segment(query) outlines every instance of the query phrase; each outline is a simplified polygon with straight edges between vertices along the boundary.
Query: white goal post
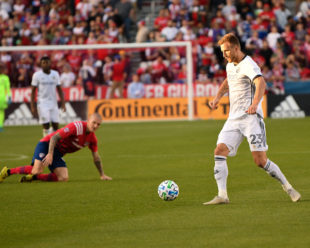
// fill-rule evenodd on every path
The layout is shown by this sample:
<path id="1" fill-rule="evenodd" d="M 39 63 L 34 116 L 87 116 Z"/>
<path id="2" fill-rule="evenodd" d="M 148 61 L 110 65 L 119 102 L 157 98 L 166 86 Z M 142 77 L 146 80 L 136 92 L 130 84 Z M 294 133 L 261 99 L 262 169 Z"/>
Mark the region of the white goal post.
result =
<path id="1" fill-rule="evenodd" d="M 33 46 L 18 46 L 4 47 L 0 47 L 0 52 L 8 52 L 39 51 L 72 50 L 98 49 L 115 49 L 138 48 L 143 48 L 166 47 L 185 47 L 186 49 L 187 82 L 188 109 L 188 120 L 194 120 L 193 95 L 194 94 L 193 87 L 193 64 L 192 49 L 192 45 L 190 41 L 182 41 L 178 42 L 162 42 L 140 43 L 127 43 L 105 44 L 96 44 L 74 45 L 55 45 Z"/>

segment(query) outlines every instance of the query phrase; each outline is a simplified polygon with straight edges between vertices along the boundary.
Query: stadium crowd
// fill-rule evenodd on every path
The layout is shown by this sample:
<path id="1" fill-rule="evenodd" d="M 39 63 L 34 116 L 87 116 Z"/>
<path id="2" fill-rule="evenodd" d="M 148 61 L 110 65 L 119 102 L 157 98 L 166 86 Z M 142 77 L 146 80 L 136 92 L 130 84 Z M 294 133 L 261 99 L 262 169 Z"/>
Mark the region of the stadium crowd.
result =
<path id="1" fill-rule="evenodd" d="M 195 77 L 196 83 L 220 83 L 225 76 L 225 62 L 216 43 L 220 36 L 233 31 L 240 38 L 243 49 L 259 64 L 267 81 L 273 83 L 272 92 L 284 93 L 283 82 L 310 81 L 310 0 L 301 1 L 295 14 L 287 8 L 284 0 L 220 0 L 216 1 L 204 0 L 166 0 L 151 28 L 147 26 L 145 20 L 136 21 L 136 15 L 143 6 L 142 0 L 58 0 L 54 1 L 44 0 L 2 0 L 0 4 L 0 30 L 1 46 L 87 44 L 105 44 L 129 42 L 133 40 L 130 28 L 137 22 L 137 32 L 134 42 L 177 41 L 192 41 Z M 121 81 L 121 87 L 132 81 L 140 81 L 144 84 L 153 83 L 184 83 L 186 76 L 185 48 L 169 47 L 171 48 L 150 48 L 139 52 L 142 62 L 134 72 L 131 65 L 131 54 L 123 50 L 112 49 L 108 50 L 58 51 L 50 53 L 53 68 L 59 70 L 63 87 L 75 85 L 83 85 L 88 95 L 92 95 L 96 84 L 104 84 L 119 88 L 113 83 Z M 32 75 L 38 68 L 39 61 L 44 52 L 31 53 L 26 51 L 21 53 L 1 52 L 1 62 L 6 64 L 12 87 L 25 87 L 30 85 Z"/>

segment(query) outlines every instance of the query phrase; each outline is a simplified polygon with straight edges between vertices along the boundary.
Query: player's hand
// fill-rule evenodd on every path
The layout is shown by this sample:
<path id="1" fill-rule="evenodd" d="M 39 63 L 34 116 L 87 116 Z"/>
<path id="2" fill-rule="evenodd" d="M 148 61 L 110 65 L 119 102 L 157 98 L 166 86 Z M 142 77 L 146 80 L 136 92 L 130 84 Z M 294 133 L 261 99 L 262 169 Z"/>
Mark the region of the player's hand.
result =
<path id="1" fill-rule="evenodd" d="M 254 104 L 253 104 L 248 108 L 249 109 L 245 112 L 251 115 L 252 114 L 256 114 L 256 111 L 258 106 Z"/>
<path id="2" fill-rule="evenodd" d="M 218 107 L 219 100 L 218 102 L 218 100 L 214 98 L 213 100 L 209 102 L 209 105 L 212 110 L 219 108 Z"/>
<path id="3" fill-rule="evenodd" d="M 43 158 L 43 160 L 42 161 L 44 166 L 48 166 L 52 164 L 53 160 L 53 155 L 49 153 Z"/>
<path id="4" fill-rule="evenodd" d="M 62 111 L 65 112 L 66 112 L 66 107 L 64 102 L 61 106 Z"/>
<path id="5" fill-rule="evenodd" d="M 102 180 L 112 180 L 112 178 L 106 175 L 103 175 L 99 178 Z"/>
<path id="6" fill-rule="evenodd" d="M 36 109 L 34 105 L 31 105 L 31 111 L 34 116 L 36 115 Z"/>

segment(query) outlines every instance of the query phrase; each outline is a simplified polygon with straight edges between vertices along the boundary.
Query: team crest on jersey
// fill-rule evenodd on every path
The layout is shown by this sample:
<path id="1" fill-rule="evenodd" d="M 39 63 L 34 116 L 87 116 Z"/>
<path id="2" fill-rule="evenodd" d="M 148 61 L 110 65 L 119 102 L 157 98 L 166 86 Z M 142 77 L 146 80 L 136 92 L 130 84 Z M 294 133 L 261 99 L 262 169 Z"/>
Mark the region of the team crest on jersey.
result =
<path id="1" fill-rule="evenodd" d="M 69 132 L 69 128 L 67 126 L 64 130 L 65 134 L 67 132 Z"/>
<path id="2" fill-rule="evenodd" d="M 45 153 L 39 153 L 39 157 L 42 158 L 45 156 Z"/>

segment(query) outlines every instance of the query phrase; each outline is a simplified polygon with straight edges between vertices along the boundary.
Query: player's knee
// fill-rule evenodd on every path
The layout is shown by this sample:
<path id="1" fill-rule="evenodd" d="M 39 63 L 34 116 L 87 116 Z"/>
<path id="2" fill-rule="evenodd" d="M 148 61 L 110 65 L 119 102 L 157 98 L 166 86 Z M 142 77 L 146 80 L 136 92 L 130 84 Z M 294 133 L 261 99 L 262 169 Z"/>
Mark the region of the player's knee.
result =
<path id="1" fill-rule="evenodd" d="M 41 174 L 43 171 L 43 169 L 39 168 L 33 167 L 31 173 L 33 175 Z"/>
<path id="2" fill-rule="evenodd" d="M 266 166 L 267 160 L 265 158 L 261 157 L 254 157 L 254 163 L 259 167 L 264 168 L 265 164 Z"/>
<path id="3" fill-rule="evenodd" d="M 218 155 L 227 156 L 229 152 L 229 150 L 227 146 L 225 144 L 221 143 L 222 144 L 218 144 L 214 151 L 214 155 Z"/>
<path id="4" fill-rule="evenodd" d="M 67 182 L 69 179 L 69 177 L 65 176 L 58 176 L 58 181 L 63 182 Z"/>

